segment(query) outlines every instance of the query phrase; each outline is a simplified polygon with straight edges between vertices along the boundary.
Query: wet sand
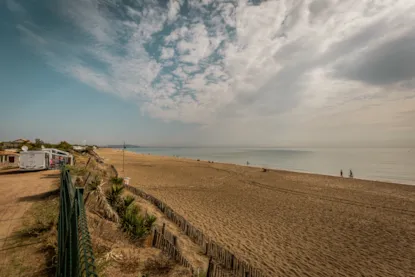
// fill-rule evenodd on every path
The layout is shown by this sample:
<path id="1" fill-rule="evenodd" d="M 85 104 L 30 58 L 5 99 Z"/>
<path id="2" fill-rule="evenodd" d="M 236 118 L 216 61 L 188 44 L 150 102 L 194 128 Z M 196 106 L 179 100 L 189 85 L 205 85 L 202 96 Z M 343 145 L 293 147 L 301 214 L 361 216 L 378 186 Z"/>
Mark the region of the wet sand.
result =
<path id="1" fill-rule="evenodd" d="M 125 176 L 131 177 L 131 185 L 136 186 L 162 200 L 210 237 L 240 257 L 270 276 L 412 276 L 415 269 L 415 186 L 404 185 L 274 170 L 263 172 L 259 168 L 192 160 L 188 159 L 147 155 L 125 152 Z M 114 165 L 122 176 L 122 151 L 111 149 L 98 149 L 98 153 L 106 162 Z"/>

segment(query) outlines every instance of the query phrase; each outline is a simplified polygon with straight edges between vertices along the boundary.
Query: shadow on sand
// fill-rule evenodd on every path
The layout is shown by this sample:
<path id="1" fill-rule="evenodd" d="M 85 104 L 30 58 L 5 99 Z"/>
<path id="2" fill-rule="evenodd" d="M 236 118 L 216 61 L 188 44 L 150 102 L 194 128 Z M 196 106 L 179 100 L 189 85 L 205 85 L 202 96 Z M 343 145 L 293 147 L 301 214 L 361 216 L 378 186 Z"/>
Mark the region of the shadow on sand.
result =
<path id="1" fill-rule="evenodd" d="M 51 173 L 53 174 L 49 174 L 41 177 L 41 179 L 59 179 L 60 177 L 60 173 Z"/>
<path id="2" fill-rule="evenodd" d="M 39 171 L 40 171 L 42 170 L 30 171 L 22 171 L 19 169 L 12 169 L 8 170 L 4 170 L 0 171 L 0 175 L 7 175 L 22 174 L 26 174 L 35 173 Z"/>
<path id="3" fill-rule="evenodd" d="M 20 202 L 29 201 L 42 201 L 42 200 L 54 198 L 59 197 L 59 192 L 60 192 L 59 188 L 52 191 L 45 192 L 40 194 L 32 195 L 18 198 L 19 203 Z"/>

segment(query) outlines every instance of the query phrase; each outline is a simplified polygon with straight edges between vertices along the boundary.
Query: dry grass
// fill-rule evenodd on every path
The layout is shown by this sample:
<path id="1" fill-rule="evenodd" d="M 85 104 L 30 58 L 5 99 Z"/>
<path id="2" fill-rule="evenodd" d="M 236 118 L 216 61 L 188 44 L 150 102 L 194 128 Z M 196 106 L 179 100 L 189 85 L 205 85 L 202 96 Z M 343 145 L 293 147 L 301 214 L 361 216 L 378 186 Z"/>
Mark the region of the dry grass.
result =
<path id="1" fill-rule="evenodd" d="M 147 273 L 148 274 L 152 274 L 156 273 L 160 274 L 166 274 L 170 272 L 173 266 L 173 263 L 163 255 L 159 255 L 159 256 L 153 259 L 148 259 L 144 264 L 144 266 L 143 271 Z"/>
<path id="2" fill-rule="evenodd" d="M 16 232 L 13 244 L 17 246 L 20 245 L 33 245 L 37 246 L 31 249 L 31 254 L 21 252 L 18 248 L 13 252 L 9 252 L 8 255 L 11 255 L 12 266 L 8 268 L 9 272 L 5 276 L 55 276 L 57 251 L 57 223 L 59 211 L 59 202 L 57 198 L 53 196 L 51 198 L 34 203 L 24 216 L 26 218 L 21 229 Z"/>
<path id="3" fill-rule="evenodd" d="M 125 276 L 135 277 L 140 276 L 163 277 L 169 277 L 173 276 L 182 277 L 191 276 L 190 271 L 179 266 L 172 261 L 157 249 L 149 247 L 145 247 L 140 243 L 136 241 L 132 241 L 130 237 L 123 232 L 118 228 L 117 224 L 101 218 L 92 213 L 88 213 L 88 223 L 92 241 L 93 249 L 96 260 L 97 272 L 100 277 Z"/>

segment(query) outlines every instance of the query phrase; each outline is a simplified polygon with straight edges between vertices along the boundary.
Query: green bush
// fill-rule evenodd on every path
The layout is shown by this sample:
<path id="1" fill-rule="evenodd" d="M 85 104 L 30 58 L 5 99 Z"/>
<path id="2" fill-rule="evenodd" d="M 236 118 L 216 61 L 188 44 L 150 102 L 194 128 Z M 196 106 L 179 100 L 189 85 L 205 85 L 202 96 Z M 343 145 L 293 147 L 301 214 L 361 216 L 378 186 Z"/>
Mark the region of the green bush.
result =
<path id="1" fill-rule="evenodd" d="M 118 213 L 120 213 L 120 211 L 123 207 L 124 205 L 123 200 L 121 197 L 121 195 L 124 189 L 125 188 L 119 185 L 112 185 L 110 189 L 106 191 L 106 198 L 108 202 L 117 212 Z"/>
<path id="2" fill-rule="evenodd" d="M 116 211 L 120 218 L 121 229 L 133 238 L 138 239 L 143 237 L 148 234 L 157 218 L 154 216 L 145 215 L 144 217 L 140 215 L 140 210 L 138 206 L 134 204 L 135 198 L 129 194 L 125 197 L 120 197 L 124 189 L 123 185 L 113 184 L 110 189 L 106 191 L 106 199 L 110 206 Z M 122 178 L 112 178 L 116 181 Z"/>
<path id="3" fill-rule="evenodd" d="M 136 205 L 132 204 L 126 209 L 126 211 L 124 215 L 121 220 L 121 226 L 123 230 L 133 238 L 138 239 L 143 237 L 148 234 L 152 226 L 156 219 L 155 217 L 151 217 L 151 218 L 147 216 L 143 218 L 143 217 L 139 215 L 139 209 Z"/>
<path id="4" fill-rule="evenodd" d="M 65 141 L 61 141 L 60 143 L 56 145 L 56 148 L 60 150 L 67 151 L 67 152 L 71 150 L 72 150 L 72 145 Z"/>
<path id="5" fill-rule="evenodd" d="M 155 222 L 157 218 L 155 217 L 157 216 L 147 215 L 146 215 L 144 219 L 144 227 L 149 230 L 150 230 L 153 225 Z"/>
<path id="6" fill-rule="evenodd" d="M 135 200 L 135 198 L 133 196 L 129 195 L 125 197 L 124 198 L 124 205 L 127 209 Z"/>
<path id="7" fill-rule="evenodd" d="M 112 177 L 110 180 L 111 183 L 115 185 L 123 185 L 123 178 L 119 177 Z"/>

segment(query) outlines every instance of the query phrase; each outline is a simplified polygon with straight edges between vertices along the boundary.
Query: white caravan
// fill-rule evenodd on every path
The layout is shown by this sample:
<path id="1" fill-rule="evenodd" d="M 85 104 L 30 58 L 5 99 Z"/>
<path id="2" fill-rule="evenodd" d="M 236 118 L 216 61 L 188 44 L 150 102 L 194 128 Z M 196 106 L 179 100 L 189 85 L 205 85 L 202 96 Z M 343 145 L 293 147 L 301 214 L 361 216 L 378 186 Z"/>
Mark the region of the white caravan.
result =
<path id="1" fill-rule="evenodd" d="M 45 149 L 34 151 L 25 151 L 20 152 L 20 169 L 28 171 L 31 170 L 56 169 L 58 169 L 62 165 L 67 165 L 65 164 L 73 165 L 73 157 L 70 153 L 56 149 L 50 148 L 43 148 Z"/>
<path id="2" fill-rule="evenodd" d="M 70 153 L 60 150 L 52 148 L 45 148 L 41 150 L 50 154 L 50 161 L 49 168 L 58 168 L 60 164 L 74 165 L 73 164 L 73 157 Z"/>
<path id="3" fill-rule="evenodd" d="M 50 157 L 49 153 L 40 150 L 38 151 L 25 151 L 20 153 L 19 162 L 19 166 L 21 170 L 24 170 L 28 171 L 33 170 L 41 170 L 48 169 L 49 167 L 50 161 Z"/>

